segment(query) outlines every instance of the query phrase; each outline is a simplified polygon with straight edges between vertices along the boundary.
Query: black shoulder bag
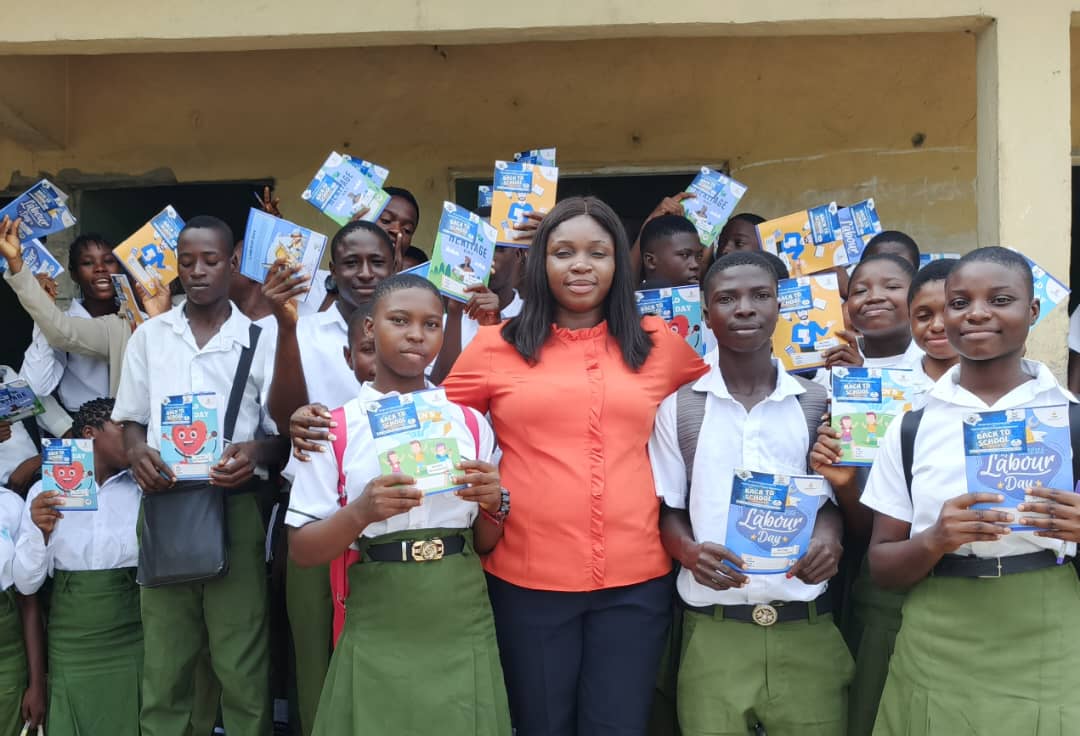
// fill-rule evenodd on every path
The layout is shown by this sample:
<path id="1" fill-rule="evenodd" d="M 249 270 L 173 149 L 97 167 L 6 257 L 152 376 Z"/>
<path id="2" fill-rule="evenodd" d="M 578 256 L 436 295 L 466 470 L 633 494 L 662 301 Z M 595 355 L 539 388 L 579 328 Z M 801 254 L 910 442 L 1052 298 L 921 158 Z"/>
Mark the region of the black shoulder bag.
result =
<path id="1" fill-rule="evenodd" d="M 177 482 L 167 491 L 144 495 L 140 525 L 138 566 L 136 581 L 140 586 L 151 587 L 210 581 L 228 573 L 228 527 L 225 501 L 227 490 L 202 481 Z M 227 443 L 231 441 L 261 328 L 251 323 L 249 345 L 241 352 L 228 401 L 223 435 Z"/>

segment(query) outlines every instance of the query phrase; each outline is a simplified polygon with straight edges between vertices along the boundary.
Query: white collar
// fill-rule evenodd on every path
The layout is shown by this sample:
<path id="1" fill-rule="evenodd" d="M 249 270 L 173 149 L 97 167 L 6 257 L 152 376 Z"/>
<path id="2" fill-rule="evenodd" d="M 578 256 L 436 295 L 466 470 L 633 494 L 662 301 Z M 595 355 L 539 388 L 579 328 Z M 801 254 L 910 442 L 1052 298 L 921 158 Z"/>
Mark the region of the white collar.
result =
<path id="1" fill-rule="evenodd" d="M 308 320 L 314 325 L 320 327 L 332 325 L 336 325 L 343 331 L 347 331 L 347 321 L 341 313 L 335 300 L 330 307 L 323 311 L 311 313 L 303 316 L 300 320 Z"/>
<path id="2" fill-rule="evenodd" d="M 72 299 L 69 306 L 68 313 L 69 316 L 88 319 L 93 317 L 84 306 L 82 299 Z"/>
<path id="3" fill-rule="evenodd" d="M 1078 401 L 1074 395 L 1062 387 L 1048 367 L 1037 361 L 1022 358 L 1021 367 L 1024 373 L 1034 378 L 1025 382 L 1011 391 L 997 403 L 1002 404 L 1007 398 L 1009 403 L 1015 406 L 1033 400 L 1035 396 L 1048 391 L 1054 393 L 1061 403 L 1068 403 Z M 957 364 L 948 370 L 930 391 L 930 396 L 947 403 L 981 409 L 985 408 L 984 402 L 959 385 L 959 381 L 961 365 Z"/>
<path id="4" fill-rule="evenodd" d="M 376 390 L 372 381 L 367 381 L 362 384 L 358 398 L 362 401 L 376 401 L 380 399 L 392 396 L 398 396 L 402 393 L 394 391 L 383 393 Z M 425 389 L 434 389 L 439 387 L 425 378 Z"/>
<path id="5" fill-rule="evenodd" d="M 216 336 L 222 340 L 238 344 L 246 348 L 249 344 L 249 332 L 250 320 L 229 300 L 230 314 L 219 330 Z M 186 300 L 163 314 L 159 318 L 169 325 L 174 333 L 181 336 L 190 331 L 190 326 L 185 312 Z"/>
<path id="6" fill-rule="evenodd" d="M 718 362 L 718 348 L 709 352 L 704 358 L 710 370 L 693 384 L 693 391 L 713 393 L 717 398 L 734 400 L 727 387 Z M 780 401 L 789 396 L 796 396 L 805 392 L 805 388 L 792 376 L 785 371 L 774 356 L 770 361 L 777 372 L 777 380 L 775 388 L 765 400 Z"/>

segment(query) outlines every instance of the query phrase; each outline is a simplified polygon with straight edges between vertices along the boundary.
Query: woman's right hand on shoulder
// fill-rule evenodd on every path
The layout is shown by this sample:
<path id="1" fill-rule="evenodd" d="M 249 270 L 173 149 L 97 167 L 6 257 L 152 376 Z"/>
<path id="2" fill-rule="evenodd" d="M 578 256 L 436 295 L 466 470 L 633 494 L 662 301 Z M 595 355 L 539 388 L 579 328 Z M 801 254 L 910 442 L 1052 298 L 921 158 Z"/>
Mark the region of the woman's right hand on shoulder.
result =
<path id="1" fill-rule="evenodd" d="M 327 444 L 333 442 L 336 438 L 331 431 L 338 426 L 333 420 L 330 410 L 323 404 L 316 403 L 302 406 L 294 412 L 290 418 L 289 427 L 289 435 L 291 439 L 293 448 L 293 457 L 302 462 L 307 462 L 311 459 L 307 453 L 314 452 L 325 452 Z"/>
<path id="2" fill-rule="evenodd" d="M 361 495 L 349 504 L 360 517 L 362 526 L 385 520 L 421 505 L 423 493 L 412 485 L 415 481 L 412 477 L 401 473 L 393 473 L 373 478 L 365 487 Z"/>
<path id="3" fill-rule="evenodd" d="M 684 568 L 689 569 L 698 583 L 715 590 L 725 590 L 743 587 L 750 579 L 739 570 L 745 569 L 745 562 L 723 545 L 707 542 L 693 543 L 684 559 L 680 561 Z"/>
<path id="4" fill-rule="evenodd" d="M 943 555 L 953 552 L 963 545 L 975 542 L 988 542 L 997 541 L 1011 532 L 1005 525 L 1014 521 L 1014 515 L 1005 512 L 988 509 L 971 509 L 974 504 L 987 503 L 993 504 L 1003 502 L 1004 496 L 992 493 L 967 493 L 950 499 L 943 504 L 937 521 L 927 531 L 927 538 L 932 546 L 934 552 Z"/>

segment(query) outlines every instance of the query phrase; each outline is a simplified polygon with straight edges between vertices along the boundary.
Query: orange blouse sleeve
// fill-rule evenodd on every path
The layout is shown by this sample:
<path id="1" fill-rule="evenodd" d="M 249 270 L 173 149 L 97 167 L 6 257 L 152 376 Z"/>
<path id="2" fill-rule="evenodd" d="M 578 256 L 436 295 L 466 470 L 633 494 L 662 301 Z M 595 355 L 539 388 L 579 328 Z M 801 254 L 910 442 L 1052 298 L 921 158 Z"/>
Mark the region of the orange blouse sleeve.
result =
<path id="1" fill-rule="evenodd" d="M 477 335 L 459 356 L 451 371 L 442 384 L 450 401 L 473 408 L 483 414 L 488 413 L 491 394 L 489 378 L 492 374 L 494 346 L 492 340 L 503 341 L 500 332 L 501 328 L 480 328 Z"/>
<path id="2" fill-rule="evenodd" d="M 680 387 L 700 377 L 708 372 L 708 366 L 693 348 L 680 336 L 670 330 L 661 318 L 653 316 L 646 316 L 641 324 L 652 337 L 654 342 L 654 350 L 661 373 L 668 381 L 666 395 L 674 392 Z M 654 359 L 650 354 L 650 361 Z"/>

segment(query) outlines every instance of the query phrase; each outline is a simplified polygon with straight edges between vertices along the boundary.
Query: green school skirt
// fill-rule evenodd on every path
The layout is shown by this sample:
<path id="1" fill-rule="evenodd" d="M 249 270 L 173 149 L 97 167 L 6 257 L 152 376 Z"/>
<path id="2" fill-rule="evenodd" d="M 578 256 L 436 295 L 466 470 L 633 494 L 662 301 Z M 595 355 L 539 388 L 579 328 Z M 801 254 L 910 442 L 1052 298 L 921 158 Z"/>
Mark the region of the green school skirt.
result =
<path id="1" fill-rule="evenodd" d="M 1080 655 L 1080 640 L 1075 631 L 1080 618 L 1080 581 L 1072 564 L 990 579 L 928 577 L 909 593 L 903 610 L 904 624 L 897 641 L 874 732 L 874 736 L 1074 736 L 1080 732 L 1080 689 L 1076 686 Z"/>
<path id="2" fill-rule="evenodd" d="M 138 736 L 143 662 L 143 635 L 140 614 L 139 589 L 135 582 L 135 568 L 73 572 L 56 570 L 48 623 L 49 699 L 46 730 L 50 736 L 84 736 L 100 734 L 112 736 Z"/>
<path id="3" fill-rule="evenodd" d="M 350 588 L 344 630 L 331 659 L 314 725 L 314 736 L 370 736 L 374 734 L 440 734 L 444 736 L 508 736 L 511 731 L 508 705 L 486 584 L 479 557 L 473 551 L 471 530 L 431 529 L 387 535 L 370 540 L 370 544 L 464 534 L 467 543 L 463 553 L 424 563 L 374 562 L 367 558 L 350 568 Z"/>
<path id="4" fill-rule="evenodd" d="M 855 674 L 849 691 L 848 736 L 871 736 L 888 673 L 890 660 L 901 625 L 903 604 L 907 593 L 884 590 L 873 582 L 870 575 L 868 557 L 864 557 L 850 591 L 851 605 L 844 633 L 855 660 Z"/>
<path id="5" fill-rule="evenodd" d="M 27 685 L 27 663 L 20 615 L 13 588 L 6 591 L 0 591 L 0 736 L 17 736 L 23 724 L 21 713 L 21 704 Z"/>

